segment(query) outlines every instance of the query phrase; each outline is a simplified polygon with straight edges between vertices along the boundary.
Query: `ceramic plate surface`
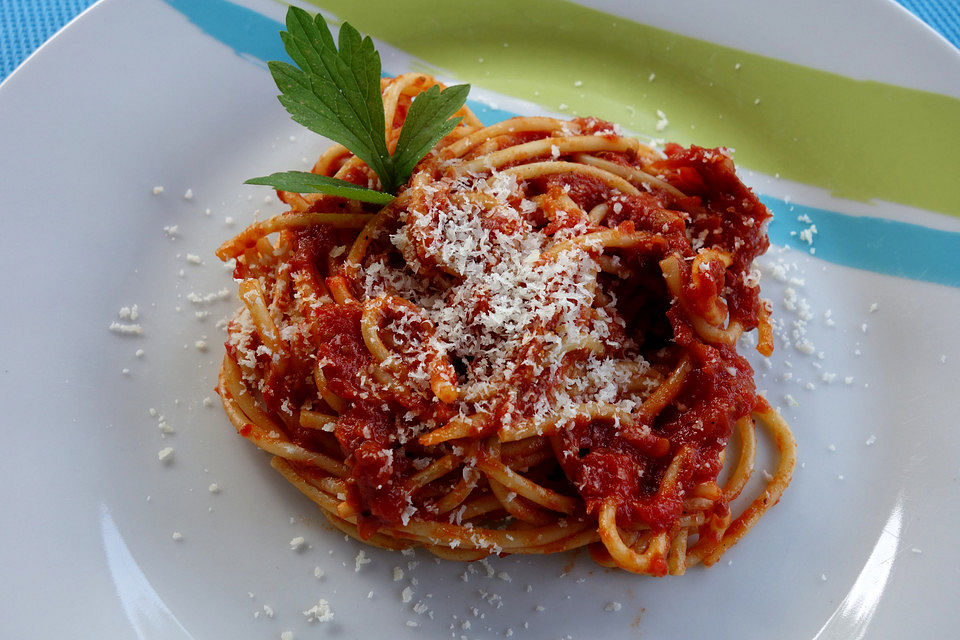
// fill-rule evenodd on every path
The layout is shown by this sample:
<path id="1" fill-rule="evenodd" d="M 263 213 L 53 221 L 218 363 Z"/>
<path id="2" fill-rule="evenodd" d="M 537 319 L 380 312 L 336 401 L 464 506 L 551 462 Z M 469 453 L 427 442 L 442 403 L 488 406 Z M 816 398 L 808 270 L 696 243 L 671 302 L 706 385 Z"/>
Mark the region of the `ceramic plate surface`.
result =
<path id="1" fill-rule="evenodd" d="M 960 528 L 960 431 L 956 427 L 960 351 L 955 327 L 960 314 L 960 193 L 957 188 L 960 54 L 898 7 L 886 2 L 643 2 L 596 0 L 589 9 L 566 4 L 497 2 L 483 15 L 471 4 L 421 14 L 417 21 L 387 3 L 317 2 L 328 17 L 346 19 L 377 39 L 388 74 L 424 69 L 473 84 L 472 104 L 488 122 L 514 114 L 598 114 L 647 136 L 733 146 L 746 179 L 776 214 L 762 283 L 779 323 L 776 351 L 768 367 L 754 358 L 759 386 L 793 425 L 802 463 L 782 501 L 716 566 L 675 578 L 651 579 L 600 569 L 584 555 L 495 558 L 470 567 L 363 547 L 326 527 L 313 505 L 268 467 L 268 458 L 234 433 L 213 391 L 224 335 L 218 324 L 236 305 L 231 273 L 212 256 L 216 246 L 254 220 L 284 210 L 267 189 L 241 185 L 247 177 L 311 164 L 326 143 L 288 120 L 262 61 L 277 56 L 283 7 L 275 2 L 101 1 L 65 29 L 0 86 L 0 207 L 4 222 L 0 258 L 5 294 L 0 320 L 4 458 L 0 468 L 0 592 L 2 637 L 187 638 L 373 637 L 571 638 L 855 638 L 950 637 L 955 633 L 960 561 L 954 533 Z M 332 623 L 310 623 L 302 613 L 323 597 L 336 613 Z M 108 328 L 114 323 L 140 325 L 142 335 L 124 335 Z M 299 535 L 309 546 L 294 552 L 288 542 Z M 432 3 L 410 2 L 409 12 L 424 11 Z"/>

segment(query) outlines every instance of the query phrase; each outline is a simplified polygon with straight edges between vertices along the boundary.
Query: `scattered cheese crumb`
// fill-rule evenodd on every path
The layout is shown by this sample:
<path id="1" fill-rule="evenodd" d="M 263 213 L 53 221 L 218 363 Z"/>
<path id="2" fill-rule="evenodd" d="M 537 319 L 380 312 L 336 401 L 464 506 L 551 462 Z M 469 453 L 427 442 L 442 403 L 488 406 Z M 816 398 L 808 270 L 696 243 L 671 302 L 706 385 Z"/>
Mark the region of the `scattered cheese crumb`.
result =
<path id="1" fill-rule="evenodd" d="M 412 600 L 413 592 L 410 587 L 405 587 L 401 593 L 401 598 L 403 603 L 408 603 Z"/>
<path id="2" fill-rule="evenodd" d="M 656 112 L 658 117 L 658 120 L 655 126 L 656 131 L 663 131 L 669 124 L 669 122 L 663 111 L 657 108 Z"/>
<path id="3" fill-rule="evenodd" d="M 921 554 L 922 552 L 922 550 L 920 548 L 916 547 L 912 547 L 911 550 L 912 553 L 917 554 Z"/>
<path id="4" fill-rule="evenodd" d="M 183 537 L 180 531 L 174 531 L 172 534 L 172 539 L 176 541 L 181 541 Z"/>
<path id="5" fill-rule="evenodd" d="M 195 348 L 200 351 L 202 352 L 207 350 L 207 345 L 205 341 L 201 340 L 197 340 L 194 344 Z"/>
<path id="6" fill-rule="evenodd" d="M 651 72 L 648 78 L 648 82 L 652 82 L 655 80 L 656 74 Z"/>
<path id="7" fill-rule="evenodd" d="M 157 186 L 153 187 L 152 192 L 154 195 L 158 195 L 163 193 L 165 187 L 157 185 L 159 186 Z"/>
<path id="8" fill-rule="evenodd" d="M 188 263 L 199 265 L 203 264 L 201 259 L 198 255 L 189 253 L 185 255 Z"/>
<path id="9" fill-rule="evenodd" d="M 287 631 L 283 631 L 280 636 L 280 640 L 294 640 L 294 636 L 292 632 L 288 630 Z"/>
<path id="10" fill-rule="evenodd" d="M 871 446 L 876 442 L 877 438 L 876 434 L 871 434 L 865 442 L 866 446 Z"/>
<path id="11" fill-rule="evenodd" d="M 813 354 L 816 350 L 815 344 L 808 339 L 804 337 L 799 339 L 795 345 L 796 350 L 800 352 L 805 355 L 809 355 Z"/>
<path id="12" fill-rule="evenodd" d="M 208 487 L 208 491 L 211 493 L 215 494 L 220 492 L 220 488 L 218 484 L 214 483 L 211 483 Z"/>
<path id="13" fill-rule="evenodd" d="M 194 196 L 192 189 L 188 188 L 185 192 L 183 196 L 184 200 L 192 200 Z"/>
<path id="14" fill-rule="evenodd" d="M 799 236 L 800 239 L 805 242 L 809 245 L 812 245 L 813 241 L 813 236 L 818 233 L 816 225 L 812 225 L 807 228 L 800 231 Z"/>
<path id="15" fill-rule="evenodd" d="M 314 568 L 314 575 L 317 580 L 322 579 L 324 575 L 324 571 L 318 566 Z"/>
<path id="16" fill-rule="evenodd" d="M 613 601 L 606 604 L 603 611 L 610 612 L 616 612 L 621 610 L 622 606 L 620 602 Z"/>
<path id="17" fill-rule="evenodd" d="M 305 544 L 305 540 L 302 536 L 298 536 L 293 538 L 289 541 L 289 545 L 290 549 L 295 551 L 301 549 Z"/>
<path id="18" fill-rule="evenodd" d="M 135 304 L 130 307 L 123 306 L 118 312 L 119 319 L 135 321 L 139 318 L 139 312 L 138 305 Z"/>
<path id="19" fill-rule="evenodd" d="M 821 574 L 820 578 L 823 582 L 827 581 L 827 577 L 825 573 L 823 574 Z"/>
<path id="20" fill-rule="evenodd" d="M 160 450 L 157 455 L 159 461 L 164 462 L 171 460 L 174 452 L 174 449 L 171 447 L 167 447 Z"/>
<path id="21" fill-rule="evenodd" d="M 142 358 L 144 355 L 144 351 L 143 349 L 139 349 L 134 353 L 135 357 L 140 358 Z"/>
<path id="22" fill-rule="evenodd" d="M 143 331 L 141 324 L 127 324 L 114 321 L 107 327 L 112 332 L 123 335 L 142 335 Z"/>
<path id="23" fill-rule="evenodd" d="M 403 580 L 404 574 L 403 569 L 397 566 L 393 568 L 393 581 L 395 582 Z"/>
<path id="24" fill-rule="evenodd" d="M 303 612 L 309 622 L 328 622 L 334 618 L 334 613 L 326 599 L 320 599 L 317 604 Z"/>
<path id="25" fill-rule="evenodd" d="M 186 296 L 187 300 L 192 303 L 198 305 L 210 304 L 220 300 L 224 300 L 230 297 L 230 291 L 226 286 L 217 291 L 205 294 L 200 294 L 191 291 Z"/>

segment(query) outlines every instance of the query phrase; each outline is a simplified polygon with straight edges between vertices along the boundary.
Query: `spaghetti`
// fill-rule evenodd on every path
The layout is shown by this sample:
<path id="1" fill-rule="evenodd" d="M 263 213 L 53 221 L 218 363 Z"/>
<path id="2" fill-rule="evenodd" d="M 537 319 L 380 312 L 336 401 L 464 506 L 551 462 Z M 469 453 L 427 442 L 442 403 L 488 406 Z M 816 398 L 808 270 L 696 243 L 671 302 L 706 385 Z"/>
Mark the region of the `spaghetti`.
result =
<path id="1" fill-rule="evenodd" d="M 648 575 L 681 574 L 692 564 L 713 564 L 778 500 L 793 474 L 795 444 L 787 425 L 756 392 L 752 369 L 735 348 L 742 332 L 758 329 L 759 352 L 771 354 L 770 318 L 751 264 L 768 246 L 764 225 L 770 213 L 737 178 L 728 152 L 668 144 L 662 154 L 598 119 L 517 118 L 486 127 L 464 106 L 461 123 L 423 159 L 393 202 L 383 208 L 327 195 L 279 192 L 290 211 L 253 225 L 217 249 L 221 260 L 234 259 L 242 306 L 230 323 L 218 389 L 228 416 L 240 434 L 273 455 L 272 466 L 318 505 L 332 525 L 363 542 L 394 550 L 420 545 L 444 559 L 473 560 L 492 554 L 551 553 L 586 547 L 598 563 Z M 412 98 L 437 82 L 421 73 L 382 80 L 388 147 L 393 149 Z M 753 466 L 757 423 L 773 438 L 781 459 L 762 494 L 736 517 L 729 506 L 746 486 Z M 376 174 L 342 146 L 334 145 L 316 163 L 312 172 L 377 189 Z M 729 478 L 717 481 L 726 462 Z"/>

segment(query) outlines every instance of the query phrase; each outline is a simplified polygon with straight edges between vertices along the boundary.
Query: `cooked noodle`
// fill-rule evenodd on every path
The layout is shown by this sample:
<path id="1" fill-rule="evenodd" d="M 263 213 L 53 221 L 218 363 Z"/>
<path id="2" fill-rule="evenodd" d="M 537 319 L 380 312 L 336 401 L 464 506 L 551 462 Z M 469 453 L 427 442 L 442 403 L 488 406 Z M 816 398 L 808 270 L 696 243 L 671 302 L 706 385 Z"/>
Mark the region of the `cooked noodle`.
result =
<path id="1" fill-rule="evenodd" d="M 383 208 L 325 195 L 280 193 L 291 211 L 252 225 L 217 250 L 221 260 L 235 259 L 242 306 L 231 322 L 218 390 L 237 432 L 274 456 L 272 465 L 316 504 L 335 527 L 362 541 L 392 550 L 421 545 L 444 559 L 473 560 L 492 554 L 558 552 L 587 546 L 598 563 L 647 575 L 680 574 L 695 563 L 712 564 L 775 504 L 790 480 L 796 447 L 785 421 L 756 393 L 751 367 L 735 350 L 741 333 L 758 329 L 761 353 L 771 352 L 769 311 L 761 300 L 751 263 L 768 246 L 763 224 L 770 214 L 737 178 L 727 152 L 670 145 L 661 154 L 597 119 L 516 118 L 484 128 L 465 106 L 462 123 L 421 162 L 393 202 Z M 382 81 L 388 147 L 393 148 L 413 97 L 436 82 L 426 75 L 408 74 Z M 735 517 L 729 507 L 751 477 L 758 422 L 778 447 L 781 462 L 763 492 Z M 343 147 L 335 144 L 315 163 L 314 172 L 375 188 L 377 176 Z M 716 481 L 725 462 L 731 470 L 725 485 Z"/>

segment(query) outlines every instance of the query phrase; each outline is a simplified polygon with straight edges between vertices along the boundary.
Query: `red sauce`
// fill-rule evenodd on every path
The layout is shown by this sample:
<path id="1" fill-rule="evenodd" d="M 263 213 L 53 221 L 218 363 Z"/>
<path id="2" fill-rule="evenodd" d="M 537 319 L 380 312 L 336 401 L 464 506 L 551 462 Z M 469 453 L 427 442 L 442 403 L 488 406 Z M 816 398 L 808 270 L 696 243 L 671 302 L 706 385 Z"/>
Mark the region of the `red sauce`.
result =
<path id="1" fill-rule="evenodd" d="M 617 196 L 603 225 L 652 233 L 663 239 L 638 251 L 616 250 L 633 275 L 625 281 L 604 275 L 603 284 L 619 297 L 618 309 L 626 321 L 625 331 L 639 343 L 645 357 L 667 374 L 677 364 L 660 349 L 679 345 L 689 356 L 693 365 L 677 400 L 642 429 L 618 429 L 608 420 L 581 420 L 559 433 L 564 453 L 560 461 L 563 474 L 543 479 L 567 493 L 580 493 L 590 514 L 611 496 L 620 502 L 618 521 L 623 527 L 644 523 L 659 531 L 669 529 L 681 515 L 684 497 L 696 484 L 716 478 L 721 466 L 721 457 L 736 421 L 750 412 L 758 402 L 750 366 L 732 347 L 705 345 L 691 328 L 686 310 L 670 301 L 659 265 L 660 259 L 675 252 L 686 258 L 681 268 L 689 270 L 695 238 L 729 252 L 734 261 L 722 282 L 718 269 L 684 292 L 693 308 L 701 312 L 722 290 L 731 316 L 749 330 L 758 324 L 759 290 L 746 284 L 743 277 L 755 257 L 767 250 L 768 242 L 763 225 L 770 214 L 734 174 L 732 161 L 722 151 L 666 145 L 666 159 L 653 165 L 665 181 L 690 195 L 681 199 L 661 191 Z M 357 375 L 372 362 L 360 332 L 360 305 L 326 305 L 315 311 L 312 334 L 302 346 L 322 362 L 328 388 L 350 406 L 340 417 L 334 434 L 349 467 L 348 501 L 361 511 L 361 535 L 371 535 L 381 523 L 399 523 L 414 497 L 404 484 L 416 471 L 411 462 L 418 452 L 416 443 L 400 444 L 397 434 L 406 426 L 402 417 L 410 407 L 442 424 L 450 410 L 434 400 L 404 396 L 370 397 L 360 386 Z M 318 282 L 333 269 L 326 257 L 332 247 L 342 244 L 337 230 L 322 226 L 298 234 L 293 267 Z M 532 181 L 526 197 L 563 189 L 587 211 L 612 197 L 609 187 L 592 177 L 561 173 Z M 269 409 L 280 410 L 287 399 L 295 404 L 304 398 L 311 371 L 290 367 L 268 374 L 264 397 Z M 673 491 L 660 491 L 661 481 L 672 458 L 685 448 L 691 458 Z M 521 365 L 514 380 L 520 398 L 528 389 L 557 382 L 538 378 Z M 554 218 L 549 232 L 584 221 L 575 216 Z M 289 424 L 292 437 L 306 444 L 316 436 Z M 599 120 L 580 120 L 587 131 L 604 131 L 609 125 Z M 541 353 L 518 353 L 518 360 L 539 358 Z M 478 299 L 473 305 L 481 313 L 486 302 Z M 416 517 L 429 518 L 430 514 L 421 509 Z M 428 202 L 414 208 L 429 212 Z M 320 448 L 322 437 L 311 445 Z M 504 226 L 504 234 L 517 231 Z M 427 276 L 445 277 L 434 271 Z"/>
<path id="2" fill-rule="evenodd" d="M 735 176 L 730 158 L 718 150 L 667 145 L 667 159 L 657 165 L 665 180 L 693 197 L 678 199 L 662 194 L 643 193 L 633 196 L 619 196 L 620 211 L 610 211 L 604 224 L 614 226 L 629 221 L 636 229 L 660 234 L 668 245 L 660 256 L 622 254 L 638 274 L 618 288 L 621 312 L 629 319 L 628 332 L 656 348 L 671 341 L 686 349 L 694 364 L 679 397 L 650 426 L 655 434 L 670 440 L 669 455 L 651 456 L 608 421 L 581 421 L 561 434 L 566 457 L 560 460 L 566 474 L 584 498 L 588 512 L 593 513 L 611 496 L 619 500 L 618 521 L 623 527 L 644 523 L 656 530 L 667 530 L 682 514 L 682 497 L 697 484 L 715 479 L 722 466 L 721 456 L 737 420 L 751 411 L 758 401 L 751 367 L 732 347 L 705 345 L 691 329 L 686 313 L 678 304 L 667 309 L 658 259 L 671 253 L 694 257 L 691 241 L 706 231 L 706 244 L 727 250 L 734 257 L 725 281 L 718 281 L 719 269 L 703 278 L 699 286 L 688 287 L 684 292 L 694 310 L 702 312 L 724 287 L 732 318 L 737 319 L 748 329 L 756 326 L 759 306 L 758 288 L 745 286 L 743 277 L 755 257 L 767 250 L 768 242 L 763 226 L 770 213 Z M 660 492 L 661 481 L 669 463 L 683 447 L 693 456 L 673 492 Z M 656 323 L 665 311 L 670 335 L 663 336 L 665 327 Z M 565 176 L 566 184 L 579 182 L 580 176 Z M 689 271 L 689 260 L 681 266 Z"/>
<path id="3" fill-rule="evenodd" d="M 742 276 L 749 270 L 753 260 L 768 249 L 769 243 L 764 224 L 770 217 L 769 211 L 737 177 L 732 159 L 720 149 L 706 149 L 695 146 L 684 148 L 675 144 L 669 144 L 664 148 L 668 158 L 656 165 L 666 181 L 691 196 L 682 208 L 691 216 L 690 229 L 691 237 L 695 238 L 706 232 L 709 245 L 717 245 L 731 253 L 733 261 L 725 283 L 731 291 L 726 297 L 734 318 L 740 320 L 747 331 L 756 327 L 759 310 L 758 288 L 745 285 Z"/>
<path id="4" fill-rule="evenodd" d="M 566 193 L 586 211 L 607 200 L 611 191 L 609 187 L 599 179 L 581 174 L 567 173 L 558 173 L 530 181 L 534 187 L 545 193 L 552 190 L 559 190 Z"/>
<path id="5" fill-rule="evenodd" d="M 669 440 L 669 455 L 651 455 L 650 448 L 637 446 L 625 433 L 626 429 L 617 430 L 609 420 L 581 421 L 561 434 L 566 456 L 561 462 L 565 472 L 584 498 L 588 513 L 594 513 L 608 497 L 615 497 L 621 503 L 617 521 L 624 526 L 646 523 L 656 530 L 667 530 L 681 514 L 682 496 L 699 483 L 715 479 L 722 466 L 720 457 L 732 432 L 736 420 L 750 412 L 757 402 L 751 367 L 729 347 L 718 348 L 697 343 L 690 346 L 696 360 L 677 402 L 666 409 L 651 425 L 653 433 Z M 681 448 L 686 446 L 693 456 L 678 484 L 678 490 L 664 494 L 659 492 L 664 471 Z"/>

